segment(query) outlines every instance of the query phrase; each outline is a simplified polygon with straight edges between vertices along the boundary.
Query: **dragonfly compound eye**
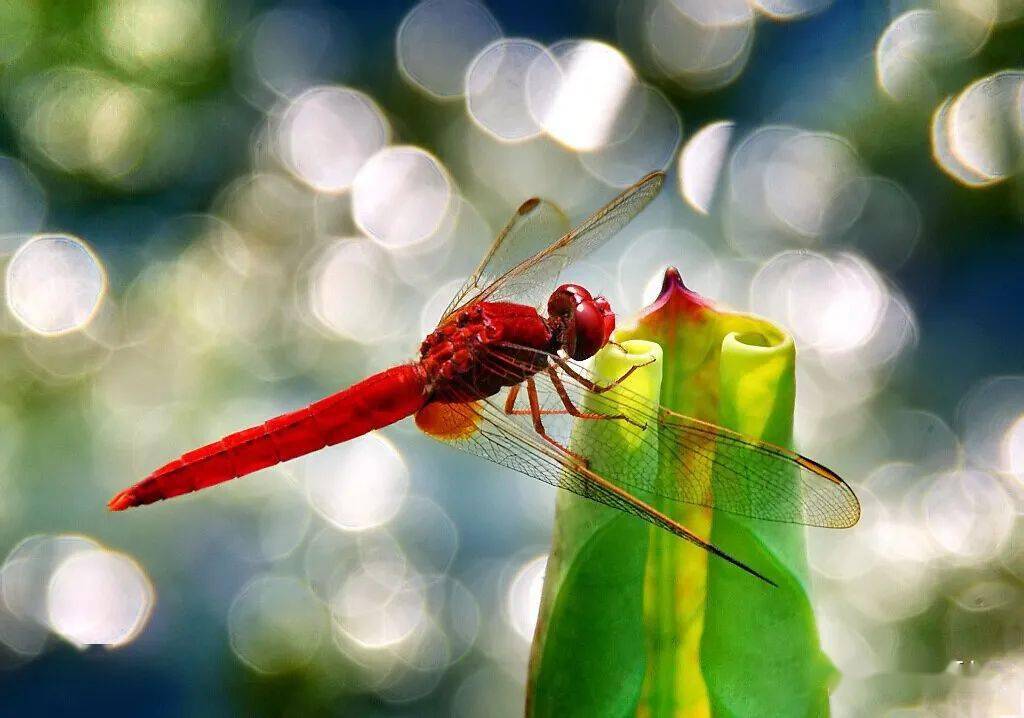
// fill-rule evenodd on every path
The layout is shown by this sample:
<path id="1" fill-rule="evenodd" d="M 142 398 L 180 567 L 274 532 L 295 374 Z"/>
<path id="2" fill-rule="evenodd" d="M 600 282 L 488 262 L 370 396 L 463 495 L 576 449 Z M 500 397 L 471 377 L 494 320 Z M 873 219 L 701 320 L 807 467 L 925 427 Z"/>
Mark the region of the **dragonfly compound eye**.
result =
<path id="1" fill-rule="evenodd" d="M 591 294 L 582 285 L 566 284 L 559 287 L 551 294 L 548 304 L 548 314 L 566 318 L 583 302 L 592 300 Z"/>
<path id="2" fill-rule="evenodd" d="M 582 360 L 594 355 L 609 339 L 614 327 L 614 315 L 607 301 L 602 297 L 595 298 L 584 288 L 578 285 L 562 285 L 551 296 L 548 303 L 548 314 L 559 319 L 562 327 L 562 344 L 567 354 L 574 359 Z"/>
<path id="3" fill-rule="evenodd" d="M 590 300 L 582 303 L 576 308 L 572 330 L 574 340 L 572 348 L 567 350 L 572 358 L 578 360 L 583 360 L 592 356 L 607 343 L 614 325 L 614 316 L 610 311 L 606 314 L 597 302 Z"/>
<path id="4" fill-rule="evenodd" d="M 615 327 L 615 315 L 609 303 L 604 296 L 599 296 L 594 299 L 594 304 L 603 316 L 603 327 L 604 335 L 601 343 L 603 347 L 610 340 Z"/>

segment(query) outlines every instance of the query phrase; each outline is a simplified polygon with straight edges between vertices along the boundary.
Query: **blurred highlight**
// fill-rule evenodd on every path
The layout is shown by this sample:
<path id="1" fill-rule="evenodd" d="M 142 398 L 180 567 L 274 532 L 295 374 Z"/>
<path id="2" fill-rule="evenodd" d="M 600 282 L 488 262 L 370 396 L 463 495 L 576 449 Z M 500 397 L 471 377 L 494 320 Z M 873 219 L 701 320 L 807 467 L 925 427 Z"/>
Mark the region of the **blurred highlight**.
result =
<path id="1" fill-rule="evenodd" d="M 222 693 L 233 712 L 247 712 L 259 686 L 305 685 L 291 710 L 476 715 L 519 712 L 550 536 L 553 490 L 432 446 L 405 424 L 117 523 L 101 510 L 107 495 L 185 450 L 304 404 L 385 366 L 408 360 L 509 215 L 526 198 L 540 195 L 578 218 L 648 171 L 667 168 L 674 185 L 608 247 L 562 275 L 608 296 L 623 323 L 656 293 L 666 266 L 677 265 L 688 286 L 735 310 L 759 313 L 787 328 L 798 341 L 796 444 L 849 477 L 864 504 L 863 521 L 849 532 L 816 532 L 807 545 L 824 648 L 843 676 L 831 697 L 834 715 L 1013 715 L 1024 687 L 1024 655 L 1017 644 L 1024 565 L 1024 373 L 1005 360 L 1016 348 L 1016 274 L 1024 136 L 1024 70 L 1013 66 L 1024 2 L 897 2 L 869 11 L 825 0 L 665 0 L 572 10 L 571 27 L 608 27 L 599 40 L 570 32 L 537 9 L 530 23 L 502 3 L 440 0 L 363 12 L 307 1 L 266 5 L 199 0 L 122 0 L 61 10 L 18 0 L 0 5 L 0 102 L 6 122 L 0 165 L 0 254 L 5 262 L 0 352 L 8 389 L 0 398 L 0 504 L 6 557 L 0 569 L 0 661 L 16 684 L 38 688 L 66 658 L 59 645 L 123 647 L 132 666 L 157 667 L 187 711 Z"/>

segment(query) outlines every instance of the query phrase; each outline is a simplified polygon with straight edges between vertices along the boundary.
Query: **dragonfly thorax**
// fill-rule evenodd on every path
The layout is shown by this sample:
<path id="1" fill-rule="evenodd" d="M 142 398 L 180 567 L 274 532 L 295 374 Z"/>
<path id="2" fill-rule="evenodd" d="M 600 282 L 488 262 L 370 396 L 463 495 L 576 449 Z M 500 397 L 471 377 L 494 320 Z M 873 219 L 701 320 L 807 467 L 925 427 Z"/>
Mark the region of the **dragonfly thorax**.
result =
<path id="1" fill-rule="evenodd" d="M 431 392 L 435 395 L 458 394 L 463 397 L 468 393 L 481 398 L 495 393 L 502 387 L 521 382 L 525 377 L 518 368 L 512 371 L 502 369 L 502 356 L 511 356 L 513 345 L 549 352 L 559 348 L 547 323 L 534 308 L 520 304 L 497 302 L 482 302 L 457 312 L 426 337 L 420 347 L 420 363 L 426 374 Z"/>

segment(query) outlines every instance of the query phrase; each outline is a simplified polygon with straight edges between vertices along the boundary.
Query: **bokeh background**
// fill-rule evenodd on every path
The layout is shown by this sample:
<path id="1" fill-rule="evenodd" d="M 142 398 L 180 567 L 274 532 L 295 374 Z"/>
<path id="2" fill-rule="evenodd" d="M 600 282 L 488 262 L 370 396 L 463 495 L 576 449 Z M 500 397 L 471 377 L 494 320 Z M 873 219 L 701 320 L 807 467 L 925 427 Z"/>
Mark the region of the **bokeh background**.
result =
<path id="1" fill-rule="evenodd" d="M 607 295 L 624 318 L 648 301 L 665 265 L 676 264 L 689 285 L 724 305 L 765 314 L 794 332 L 799 348 L 797 438 L 800 448 L 846 475 L 864 502 L 864 519 L 854 531 L 809 531 L 809 555 L 824 646 L 843 674 L 832 701 L 839 716 L 1013 716 L 1024 714 L 1024 311 L 1024 199 L 1020 183 L 1024 134 L 1024 3 L 1019 0 L 701 0 L 361 3 L 188 0 L 7 1 L 0 3 L 0 232 L 5 304 L 0 322 L 0 691 L 5 715 L 102 710 L 135 715 L 518 715 L 553 511 L 553 489 L 430 442 L 407 423 L 190 498 L 120 515 L 106 513 L 106 498 L 187 449 L 304 404 L 409 356 L 510 212 L 526 197 L 542 194 L 579 219 L 652 168 L 668 169 L 666 191 L 619 239 L 566 275 Z"/>

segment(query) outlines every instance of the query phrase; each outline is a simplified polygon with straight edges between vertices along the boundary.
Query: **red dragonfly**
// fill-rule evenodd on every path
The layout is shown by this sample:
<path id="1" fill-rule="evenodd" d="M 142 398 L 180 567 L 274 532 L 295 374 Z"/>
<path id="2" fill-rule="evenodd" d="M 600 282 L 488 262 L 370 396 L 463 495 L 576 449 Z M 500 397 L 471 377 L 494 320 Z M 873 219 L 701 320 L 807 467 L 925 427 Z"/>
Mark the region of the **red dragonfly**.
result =
<path id="1" fill-rule="evenodd" d="M 579 285 L 564 284 L 550 291 L 565 266 L 609 240 L 660 192 L 665 175 L 652 172 L 569 232 L 566 217 L 554 204 L 534 198 L 521 205 L 474 272 L 449 305 L 435 330 L 422 342 L 418 360 L 382 372 L 297 411 L 280 416 L 187 453 L 113 497 L 108 508 L 118 511 L 195 491 L 349 440 L 414 415 L 418 426 L 431 435 L 491 461 L 641 518 L 705 549 L 774 586 L 769 578 L 710 544 L 652 505 L 659 500 L 700 505 L 759 519 L 835 528 L 854 526 L 859 518 L 860 506 L 850 487 L 834 471 L 793 452 L 678 413 L 651 402 L 622 384 L 636 366 L 611 381 L 602 380 L 581 364 L 610 342 L 616 319 L 608 302 Z M 623 433 L 658 452 L 674 471 L 670 485 L 655 481 L 654 473 L 608 454 L 623 443 L 608 438 Z M 588 421 L 588 432 L 572 432 L 575 421 Z M 592 459 L 607 470 L 601 476 L 590 468 Z M 546 316 L 537 310 L 546 301 Z"/>

